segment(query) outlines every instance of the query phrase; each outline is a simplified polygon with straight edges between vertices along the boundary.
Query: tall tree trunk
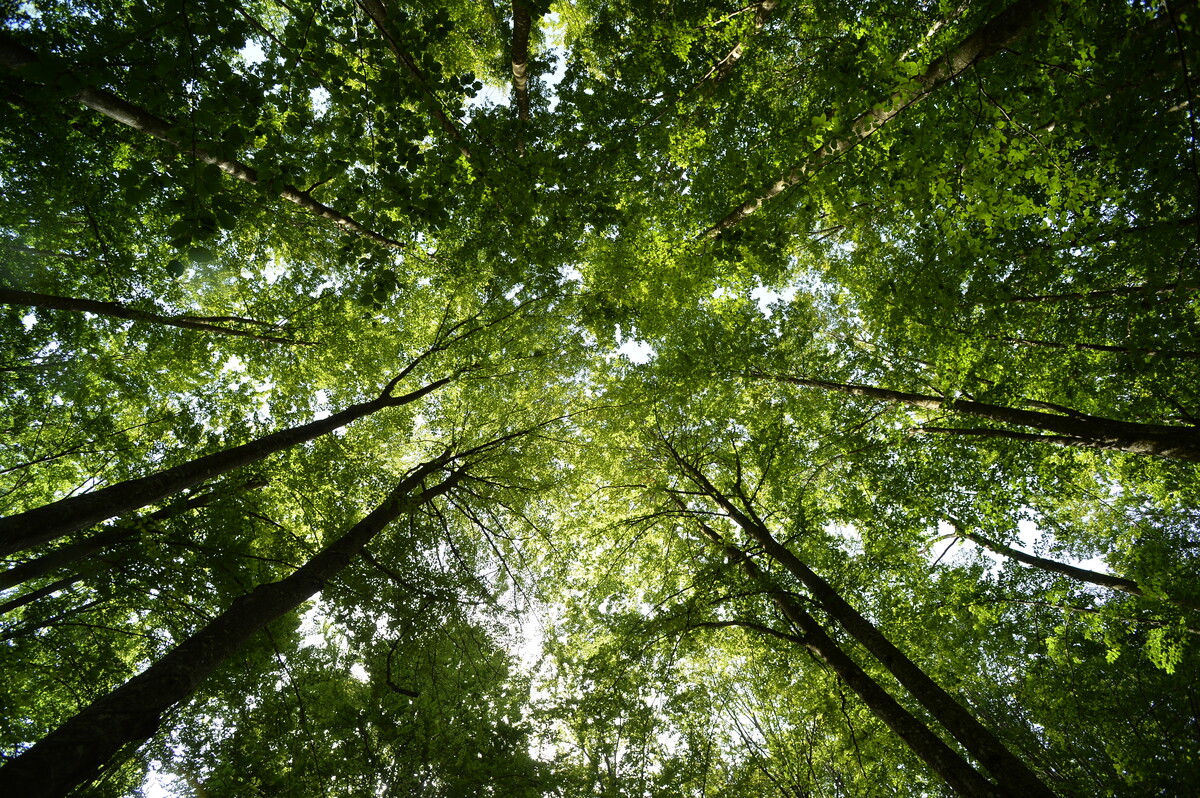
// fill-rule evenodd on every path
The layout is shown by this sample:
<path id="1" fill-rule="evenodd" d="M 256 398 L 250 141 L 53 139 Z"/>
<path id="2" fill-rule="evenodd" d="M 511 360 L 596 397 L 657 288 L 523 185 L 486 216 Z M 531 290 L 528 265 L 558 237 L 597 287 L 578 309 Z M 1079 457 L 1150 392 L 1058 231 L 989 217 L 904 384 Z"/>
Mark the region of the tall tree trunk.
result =
<path id="1" fill-rule="evenodd" d="M 259 179 L 257 170 L 237 160 L 222 158 L 209 150 L 178 139 L 168 122 L 106 90 L 87 86 L 83 80 L 74 75 L 77 85 L 85 85 L 70 96 L 83 105 L 127 126 L 153 137 L 205 163 L 213 165 L 232 177 L 256 185 Z M 315 200 L 311 195 L 289 184 L 280 189 L 279 196 L 315 215 L 332 221 L 347 230 L 364 236 L 386 247 L 400 249 L 406 245 L 367 228 L 340 212 Z M 18 73 L 42 61 L 39 56 L 5 33 L 0 33 L 0 63 Z M 71 74 L 69 70 L 64 69 L 61 74 Z"/>
<path id="2" fill-rule="evenodd" d="M 468 160 L 472 160 L 472 155 L 460 130 L 447 116 L 428 79 L 408 52 L 400 44 L 388 19 L 387 9 L 380 0 L 356 0 L 357 4 L 372 21 L 397 59 L 425 95 L 427 106 L 444 131 L 457 143 L 460 151 Z"/>
<path id="3" fill-rule="evenodd" d="M 944 399 L 940 397 L 896 391 L 869 386 L 831 382 L 787 375 L 770 374 L 751 370 L 749 376 L 935 410 L 942 410 L 1003 423 L 1045 430 L 1060 437 L 1014 433 L 1003 430 L 961 430 L 941 428 L 924 428 L 926 432 L 994 435 L 998 437 L 1028 438 L 1078 447 L 1111 450 L 1196 462 L 1200 462 L 1200 430 L 1196 427 L 1135 423 L 1073 412 L 1063 415 L 966 400 Z"/>
<path id="4" fill-rule="evenodd" d="M 1054 798 L 1054 794 L 1021 759 L 1013 754 L 999 739 L 847 602 L 832 586 L 814 572 L 791 551 L 776 540 L 761 520 L 740 509 L 697 468 L 676 454 L 676 460 L 700 490 L 712 498 L 732 520 L 772 558 L 783 566 L 805 586 L 824 611 L 879 660 L 955 739 L 990 772 L 1004 790 L 1015 796 L 1034 798 Z"/>
<path id="5" fill-rule="evenodd" d="M 1140 597 L 1146 597 L 1146 593 L 1135 580 L 1082 568 L 1028 553 L 970 531 L 959 521 L 950 519 L 956 535 L 971 541 L 985 549 L 1038 569 L 1102 587 Z M 1191 603 L 1165 596 L 1161 599 L 1187 609 L 1197 609 Z"/>
<path id="6" fill-rule="evenodd" d="M 721 547 L 732 562 L 736 562 L 757 586 L 766 592 L 781 611 L 801 632 L 804 646 L 820 661 L 830 666 L 840 679 L 860 697 L 870 710 L 959 795 L 992 798 L 1023 798 L 1023 794 L 1006 792 L 993 785 L 903 706 L 857 664 L 793 598 L 773 584 L 746 552 L 729 543 L 700 520 L 696 519 L 698 525 L 709 540 Z"/>
<path id="7" fill-rule="evenodd" d="M 264 584 L 234 602 L 229 608 L 142 673 L 96 701 L 0 769 L 0 794 L 33 798 L 57 798 L 89 780 L 127 743 L 146 739 L 156 732 L 163 713 L 188 698 L 212 672 L 269 624 L 283 617 L 324 588 L 325 584 L 345 568 L 379 532 L 405 511 L 411 510 L 450 490 L 464 474 L 460 467 L 433 488 L 417 492 L 424 479 L 444 466 L 447 457 L 423 464 L 401 482 L 375 510 L 289 576 L 277 582 Z"/>
<path id="8" fill-rule="evenodd" d="M 189 317 L 170 317 L 131 308 L 121 303 L 57 296 L 0 287 L 0 304 L 26 306 L 107 316 L 136 321 L 153 323 L 232 336 L 245 337 L 262 342 L 295 345 L 314 345 L 309 341 L 299 341 L 232 328 Z"/>
<path id="9" fill-rule="evenodd" d="M 736 65 L 745 55 L 746 40 L 738 42 L 712 69 L 706 79 L 711 80 L 712 86 L 717 86 L 726 79 Z M 760 32 L 767 19 L 778 4 L 778 0 L 762 0 L 756 4 L 754 18 L 749 36 L 752 37 Z"/>
<path id="10" fill-rule="evenodd" d="M 233 469 L 256 462 L 274 453 L 314 439 L 384 408 L 401 406 L 417 400 L 450 382 L 452 378 L 446 377 L 399 397 L 389 394 L 396 380 L 376 399 L 355 405 L 332 416 L 303 425 L 275 432 L 245 444 L 198 458 L 149 476 L 129 480 L 89 493 L 64 499 L 0 520 L 0 556 L 34 547 L 133 510 L 146 506 Z"/>
<path id="11" fill-rule="evenodd" d="M 529 120 L 529 100 L 527 75 L 529 55 L 529 35 L 532 22 L 530 8 L 523 0 L 512 0 L 513 28 L 511 51 L 511 59 L 513 79 L 513 88 L 517 103 L 519 120 L 523 124 Z M 524 140 L 522 137 L 521 146 L 523 152 Z"/>
<path id="12" fill-rule="evenodd" d="M 46 597 L 56 592 L 69 588 L 89 575 L 87 572 L 81 571 L 58 580 L 39 589 L 0 604 L 0 616 Z"/>
<path id="13" fill-rule="evenodd" d="M 953 50 L 930 64 L 926 70 L 898 87 L 851 121 L 842 134 L 825 142 L 801 164 L 792 168 L 777 180 L 767 185 L 758 196 L 746 201 L 703 233 L 701 238 L 712 239 L 737 225 L 788 189 L 805 181 L 829 163 L 847 153 L 909 107 L 923 99 L 940 86 L 956 77 L 977 63 L 1010 45 L 1026 33 L 1052 5 L 1053 0 L 1018 0 L 965 39 Z"/>
<path id="14" fill-rule="evenodd" d="M 106 548 L 116 546 L 139 535 L 138 529 L 132 525 L 120 525 L 105 529 L 85 539 L 47 553 L 35 559 L 20 564 L 0 573 L 0 590 L 4 590 L 34 579 L 40 578 L 58 569 L 87 557 Z M 228 488 L 219 486 L 203 493 L 189 496 L 185 501 L 165 507 L 150 514 L 148 520 L 161 521 L 207 505 L 216 499 L 231 493 L 238 493 L 260 487 L 266 484 L 263 480 L 253 480 Z"/>

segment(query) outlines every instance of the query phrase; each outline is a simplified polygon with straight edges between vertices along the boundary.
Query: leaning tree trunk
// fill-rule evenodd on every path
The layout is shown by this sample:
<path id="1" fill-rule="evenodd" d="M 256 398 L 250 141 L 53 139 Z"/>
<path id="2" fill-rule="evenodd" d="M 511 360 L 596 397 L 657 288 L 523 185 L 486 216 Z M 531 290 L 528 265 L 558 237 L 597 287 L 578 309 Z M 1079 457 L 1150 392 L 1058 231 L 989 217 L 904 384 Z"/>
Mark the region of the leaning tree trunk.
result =
<path id="1" fill-rule="evenodd" d="M 1011 752 L 998 738 L 856 610 L 828 583 L 813 571 L 786 547 L 779 543 L 760 520 L 745 513 L 712 484 L 702 472 L 681 457 L 678 462 L 702 491 L 713 499 L 731 519 L 762 547 L 763 551 L 782 565 L 806 587 L 823 610 L 875 656 L 957 741 L 988 770 L 1002 787 L 1013 795 L 1034 798 L 1054 798 L 1054 794 L 1022 760 Z"/>
<path id="2" fill-rule="evenodd" d="M 471 161 L 472 154 L 460 129 L 447 115 L 438 98 L 430 80 L 414 59 L 402 46 L 388 17 L 388 10 L 380 0 L 356 0 L 357 4 L 371 20 L 401 65 L 420 89 L 430 112 L 438 122 L 444 131 L 455 141 L 464 157 Z"/>
<path id="3" fill-rule="evenodd" d="M 758 587 L 766 592 L 783 613 L 801 632 L 803 645 L 820 661 L 830 666 L 840 679 L 858 695 L 872 712 L 891 729 L 905 744 L 959 795 L 974 798 L 1023 798 L 1022 793 L 1012 793 L 999 790 L 922 722 L 914 716 L 857 664 L 793 598 L 773 584 L 747 553 L 730 544 L 703 522 L 696 519 L 703 533 L 714 543 L 723 549 L 731 561 L 736 562 Z"/>
<path id="4" fill-rule="evenodd" d="M 52 295 L 0 287 L 0 304 L 5 304 L 101 315 L 141 322 L 151 323 L 232 336 L 245 337 L 262 342 L 292 345 L 313 345 L 311 341 L 301 341 L 242 330 L 191 318 L 165 316 L 129 307 L 122 303 Z"/>
<path id="5" fill-rule="evenodd" d="M 1139 597 L 1148 597 L 1136 580 L 1103 573 L 1027 553 L 968 530 L 958 521 L 950 520 L 957 535 L 993 552 L 1041 570 Z M 1198 609 L 1194 604 L 1167 596 L 1154 596 L 1186 609 Z"/>
<path id="6" fill-rule="evenodd" d="M 51 541 L 92 525 L 153 503 L 233 469 L 256 462 L 276 452 L 314 439 L 386 407 L 397 407 L 417 400 L 450 382 L 452 378 L 446 377 L 400 397 L 390 396 L 390 387 L 374 400 L 354 405 L 339 413 L 304 425 L 275 432 L 245 444 L 198 458 L 149 476 L 129 480 L 89 493 L 64 499 L 0 520 L 0 557 Z"/>
<path id="7" fill-rule="evenodd" d="M 843 133 L 825 142 L 801 164 L 793 168 L 764 188 L 759 195 L 746 201 L 704 232 L 701 237 L 711 239 L 736 226 L 788 189 L 805 181 L 831 162 L 847 153 L 905 110 L 980 61 L 1002 50 L 1025 34 L 1052 5 L 1052 0 L 1018 0 L 965 39 L 949 53 L 934 61 L 921 73 L 902 84 L 851 121 Z"/>
<path id="8" fill-rule="evenodd" d="M 232 177 L 254 185 L 259 184 L 259 173 L 255 168 L 234 159 L 223 158 L 212 151 L 180 139 L 168 121 L 158 117 L 106 90 L 87 86 L 85 81 L 75 73 L 75 84 L 84 86 L 72 94 L 72 98 L 89 108 L 120 123 L 153 137 L 208 164 L 215 166 Z M 279 196 L 313 214 L 332 221 L 344 229 L 364 236 L 381 245 L 396 249 L 404 248 L 404 244 L 367 228 L 348 216 L 315 200 L 310 194 L 291 185 L 284 185 L 279 191 Z M 0 63 L 19 74 L 26 69 L 43 62 L 39 56 L 5 33 L 0 33 Z M 70 70 L 62 69 L 61 75 L 71 74 Z"/>
<path id="9" fill-rule="evenodd" d="M 54 550 L 32 560 L 19 564 L 0 573 L 0 590 L 8 589 L 31 580 L 43 577 L 60 568 L 88 557 L 104 549 L 116 546 L 138 536 L 140 531 L 134 523 L 109 527 L 83 540 Z M 185 501 L 174 503 L 150 514 L 145 520 L 160 521 L 175 517 L 191 510 L 200 508 L 223 496 L 238 493 L 265 485 L 265 481 L 255 479 L 229 488 L 220 485 L 203 493 L 190 495 Z"/>
<path id="10" fill-rule="evenodd" d="M 925 432 L 1034 440 L 1076 447 L 1117 451 L 1196 462 L 1200 462 L 1200 428 L 1128 422 L 1074 412 L 1063 415 L 966 400 L 945 399 L 937 396 L 909 393 L 863 385 L 838 383 L 788 375 L 778 375 L 751 370 L 748 376 L 934 410 L 941 410 L 1002 423 L 1044 430 L 1054 434 L 1049 436 L 995 429 L 922 428 Z"/>
<path id="11" fill-rule="evenodd" d="M 88 781 L 126 744 L 153 736 L 164 712 L 188 698 L 214 670 L 241 649 L 252 637 L 323 589 L 326 583 L 344 569 L 380 531 L 400 515 L 450 490 L 464 474 L 460 467 L 435 487 L 416 493 L 424 479 L 445 465 L 448 457 L 423 464 L 401 482 L 375 510 L 285 579 L 262 585 L 234 602 L 229 608 L 142 673 L 87 707 L 0 769 L 0 794 L 27 798 L 57 798 Z"/>

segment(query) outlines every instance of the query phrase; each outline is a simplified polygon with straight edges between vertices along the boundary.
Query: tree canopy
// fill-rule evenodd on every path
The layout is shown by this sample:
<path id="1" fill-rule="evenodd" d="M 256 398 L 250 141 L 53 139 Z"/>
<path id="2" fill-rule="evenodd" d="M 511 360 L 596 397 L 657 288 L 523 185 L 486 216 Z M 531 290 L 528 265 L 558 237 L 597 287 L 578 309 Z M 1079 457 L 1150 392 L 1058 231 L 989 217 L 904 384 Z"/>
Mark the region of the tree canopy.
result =
<path id="1" fill-rule="evenodd" d="M 1200 10 L 1189 0 L 933 2 L 759 0 L 748 5 L 606 0 L 444 2 L 276 0 L 7 0 L 0 48 L 0 656 L 0 793 L 27 796 L 747 796 L 1198 796 L 1200 788 L 1200 146 L 1196 104 Z"/>

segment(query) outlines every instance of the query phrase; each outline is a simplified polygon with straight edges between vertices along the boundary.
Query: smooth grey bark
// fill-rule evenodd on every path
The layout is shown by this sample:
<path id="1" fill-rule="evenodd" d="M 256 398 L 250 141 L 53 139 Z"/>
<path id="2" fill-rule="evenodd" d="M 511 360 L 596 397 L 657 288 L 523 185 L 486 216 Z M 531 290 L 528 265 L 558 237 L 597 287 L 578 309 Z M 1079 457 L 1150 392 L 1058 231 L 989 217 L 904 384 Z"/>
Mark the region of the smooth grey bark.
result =
<path id="1" fill-rule="evenodd" d="M 858 695 L 872 712 L 891 729 L 911 750 L 960 795 L 972 798 L 1022 798 L 1022 794 L 1008 792 L 992 784 L 963 758 L 906 709 L 847 654 L 829 635 L 822 626 L 789 595 L 773 584 L 746 552 L 729 543 L 700 520 L 695 521 L 709 540 L 723 549 L 731 562 L 738 563 L 744 572 L 769 595 L 780 610 L 802 633 L 800 641 L 820 661 L 830 666 L 840 679 Z"/>
<path id="2" fill-rule="evenodd" d="M 215 166 L 230 176 L 251 184 L 259 184 L 259 175 L 256 169 L 237 160 L 223 158 L 208 149 L 180 140 L 170 123 L 106 90 L 85 85 L 70 96 L 85 106 L 129 127 L 151 136 L 205 163 Z M 403 249 L 404 244 L 367 228 L 351 218 L 316 200 L 306 192 L 288 184 L 279 188 L 279 196 L 313 214 L 332 221 L 344 229 L 364 236 L 377 243 L 390 248 Z M 0 32 L 0 63 L 19 74 L 28 67 L 41 63 L 42 58 L 7 34 Z M 71 74 L 70 70 L 64 68 L 60 74 Z M 77 84 L 81 85 L 85 82 L 76 77 Z"/>
<path id="3" fill-rule="evenodd" d="M 882 632 L 856 610 L 828 583 L 813 571 L 789 549 L 777 541 L 763 522 L 750 511 L 743 511 L 711 483 L 699 469 L 673 451 L 673 457 L 697 486 L 720 506 L 723 512 L 760 546 L 767 555 L 778 562 L 803 584 L 823 610 L 882 663 L 912 695 L 994 777 L 1006 794 L 1031 798 L 1054 798 L 1054 794 L 1021 758 L 1015 755 L 969 711 L 894 645 Z"/>
<path id="4" fill-rule="evenodd" d="M 315 345 L 310 341 L 300 341 L 227 327 L 212 322 L 191 317 L 171 317 L 131 308 L 119 302 L 101 301 L 79 298 L 57 296 L 9 288 L 0 288 L 0 304 L 23 306 L 108 316 L 134 321 L 152 323 L 232 336 L 245 337 L 262 342 L 292 345 Z"/>
<path id="5" fill-rule="evenodd" d="M 1110 450 L 1200 463 L 1200 428 L 1128 422 L 1074 412 L 1062 415 L 967 400 L 946 399 L 935 396 L 903 392 L 863 385 L 839 383 L 794 376 L 772 374 L 751 370 L 748 376 L 934 410 L 942 410 L 1003 423 L 1044 430 L 1054 434 L 1049 436 L 989 429 L 923 428 L 924 432 L 1028 439 L 1085 448 Z"/>
<path id="6" fill-rule="evenodd" d="M 351 563 L 374 537 L 402 513 L 414 509 L 451 489 L 465 473 L 460 466 L 436 486 L 418 491 L 424 479 L 444 467 L 449 459 L 444 457 L 421 465 L 399 483 L 377 508 L 289 576 L 277 582 L 264 584 L 234 601 L 230 607 L 150 667 L 104 697 L 97 700 L 0 769 L 0 794 L 27 798 L 58 798 L 91 779 L 124 745 L 151 737 L 157 730 L 163 713 L 189 697 L 211 673 L 269 624 L 283 617 L 324 588 L 325 584 Z"/>
<path id="7" fill-rule="evenodd" d="M 1018 0 L 966 38 L 950 52 L 934 61 L 921 73 L 893 90 L 851 121 L 841 134 L 825 142 L 803 162 L 763 188 L 758 195 L 746 201 L 701 234 L 702 239 L 713 239 L 739 224 L 788 189 L 805 181 L 828 164 L 851 150 L 901 113 L 974 65 L 1010 45 L 1030 30 L 1053 5 L 1053 0 Z"/>
<path id="8" fill-rule="evenodd" d="M 258 461 L 274 453 L 314 439 L 384 408 L 401 406 L 416 401 L 450 382 L 452 378 L 443 378 L 402 396 L 391 397 L 391 389 L 415 365 L 415 361 L 390 383 L 380 396 L 370 401 L 357 404 L 327 418 L 272 433 L 245 444 L 197 458 L 149 476 L 128 480 L 93 492 L 67 498 L 0 520 L 0 557 L 48 542 L 122 514 L 151 504 L 226 472 Z"/>

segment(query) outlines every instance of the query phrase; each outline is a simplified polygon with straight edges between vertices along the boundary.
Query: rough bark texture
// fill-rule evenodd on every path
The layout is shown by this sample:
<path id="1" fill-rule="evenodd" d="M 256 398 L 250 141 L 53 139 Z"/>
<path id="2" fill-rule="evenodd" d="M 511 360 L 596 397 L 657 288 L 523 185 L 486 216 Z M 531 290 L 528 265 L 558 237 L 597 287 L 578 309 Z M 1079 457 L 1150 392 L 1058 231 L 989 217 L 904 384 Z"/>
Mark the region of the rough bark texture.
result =
<path id="1" fill-rule="evenodd" d="M 700 489 L 715 500 L 726 514 L 772 558 L 783 566 L 805 586 L 821 608 L 884 665 L 910 693 L 999 782 L 1004 794 L 1034 798 L 1054 798 L 1054 794 L 1020 758 L 1016 756 L 977 719 L 893 644 L 869 621 L 854 609 L 837 591 L 786 547 L 779 543 L 761 521 L 740 509 L 710 482 L 704 474 L 680 457 L 680 463 Z"/>
<path id="2" fill-rule="evenodd" d="M 802 633 L 803 644 L 819 660 L 829 665 L 843 682 L 855 692 L 875 715 L 883 722 L 959 795 L 974 798 L 1020 798 L 1021 794 L 1006 792 L 992 784 L 918 719 L 901 705 L 845 653 L 814 618 L 803 610 L 792 597 L 777 588 L 745 552 L 727 543 L 716 533 L 701 523 L 701 528 L 709 539 L 723 548 L 732 561 L 739 563 L 744 572 L 762 589 L 766 591 L 780 610 Z"/>
<path id="3" fill-rule="evenodd" d="M 245 337 L 268 343 L 295 344 L 310 345 L 314 342 L 300 341 L 241 330 L 190 318 L 165 316 L 135 309 L 118 302 L 110 302 L 50 295 L 14 289 L 0 288 L 0 304 L 16 305 L 101 315 L 142 322 L 147 322 L 232 336 Z"/>
<path id="4" fill-rule="evenodd" d="M 142 673 L 96 701 L 0 769 L 0 794 L 29 798 L 57 798 L 91 779 L 124 745 L 153 736 L 165 711 L 188 698 L 212 672 L 270 623 L 284 616 L 319 591 L 357 556 L 371 539 L 402 513 L 448 491 L 463 475 L 457 470 L 435 487 L 416 493 L 423 480 L 443 466 L 443 460 L 424 464 L 399 484 L 378 508 L 285 579 L 257 587 Z"/>
<path id="5" fill-rule="evenodd" d="M 854 119 L 843 134 L 828 141 L 810 155 L 807 159 L 764 188 L 759 195 L 745 202 L 703 233 L 702 238 L 711 239 L 737 225 L 786 190 L 805 181 L 830 162 L 848 152 L 902 112 L 969 68 L 1014 42 L 1031 29 L 1052 4 L 1052 0 L 1018 0 L 965 39 L 953 50 L 930 64 L 926 70 L 910 80 Z"/>
<path id="6" fill-rule="evenodd" d="M 417 400 L 450 382 L 450 378 L 444 378 L 400 397 L 391 397 L 388 392 L 373 400 L 355 405 L 334 415 L 308 424 L 279 431 L 245 444 L 198 458 L 149 476 L 125 481 L 93 492 L 68 498 L 0 520 L 0 557 L 42 544 L 119 515 L 149 505 L 221 474 L 262 459 L 271 454 L 321 436 L 383 408 L 399 406 Z"/>
<path id="7" fill-rule="evenodd" d="M 259 178 L 257 170 L 237 160 L 225 159 L 206 149 L 180 140 L 168 122 L 106 90 L 86 86 L 71 94 L 72 98 L 85 106 L 129 127 L 151 136 L 218 168 L 230 176 L 251 184 L 258 184 Z M 392 248 L 404 248 L 402 243 L 366 228 L 351 218 L 315 200 L 311 195 L 289 184 L 279 188 L 279 196 L 315 215 L 332 221 L 347 230 L 364 236 L 382 245 Z M 0 33 L 0 63 L 18 73 L 40 61 L 38 55 L 4 33 Z"/>
<path id="8" fill-rule="evenodd" d="M 1003 423 L 1044 430 L 1056 434 L 1051 436 L 986 429 L 926 428 L 922 431 L 1001 437 L 1025 438 L 1079 447 L 1119 451 L 1196 462 L 1200 462 L 1200 428 L 1136 423 L 1077 413 L 1062 415 L 965 400 L 950 400 L 934 396 L 896 391 L 869 386 L 822 381 L 788 375 L 777 375 L 751 371 L 748 375 L 802 386 L 914 406 L 932 410 L 942 410 Z"/>

